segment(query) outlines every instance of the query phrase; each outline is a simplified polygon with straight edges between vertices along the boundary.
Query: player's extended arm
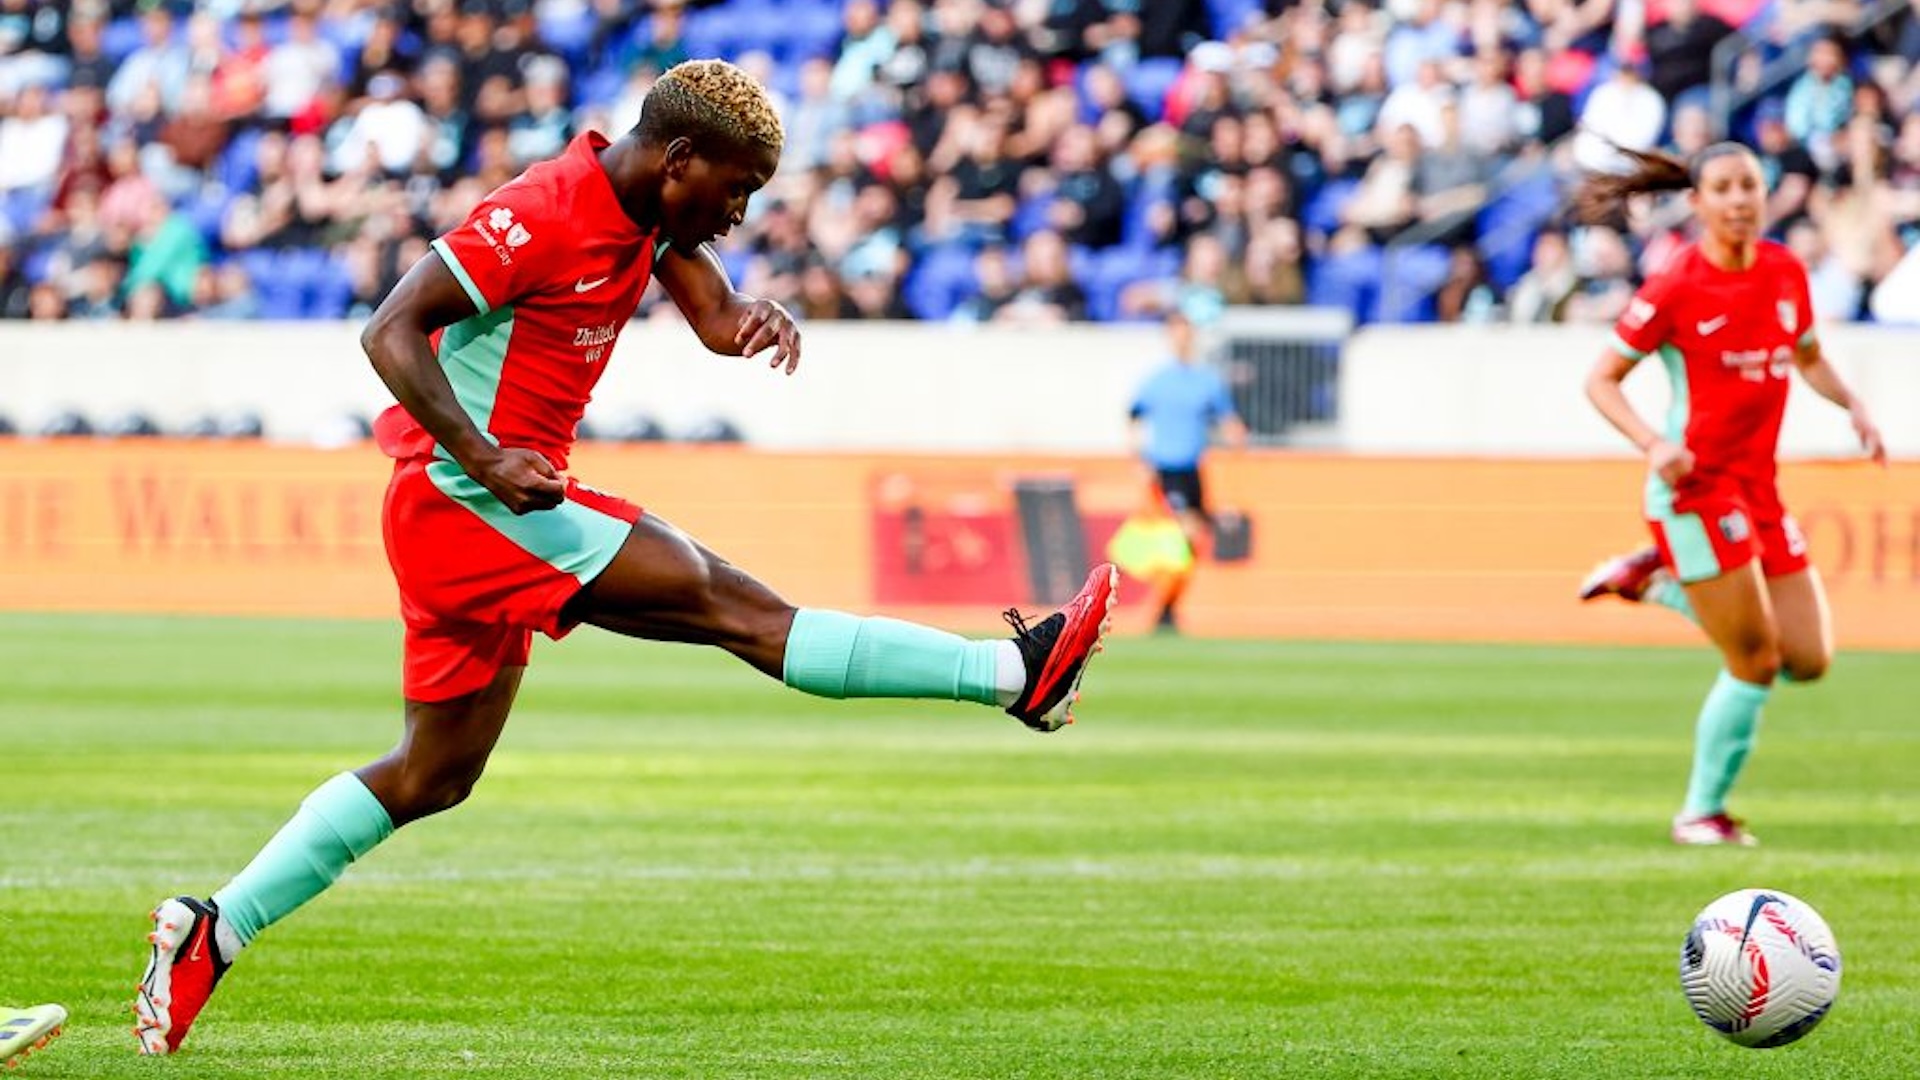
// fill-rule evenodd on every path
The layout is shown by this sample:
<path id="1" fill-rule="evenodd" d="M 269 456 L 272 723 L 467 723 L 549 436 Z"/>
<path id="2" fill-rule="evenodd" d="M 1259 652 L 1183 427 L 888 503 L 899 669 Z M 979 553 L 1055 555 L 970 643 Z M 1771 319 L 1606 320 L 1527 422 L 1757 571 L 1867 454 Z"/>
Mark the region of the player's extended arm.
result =
<path id="1" fill-rule="evenodd" d="M 1650 469 L 1658 474 L 1669 484 L 1675 483 L 1693 469 L 1694 455 L 1685 446 L 1670 443 L 1642 419 L 1626 397 L 1621 385 L 1634 363 L 1610 349 L 1600 357 L 1590 372 L 1585 385 L 1588 398 L 1605 419 L 1646 455 Z"/>
<path id="2" fill-rule="evenodd" d="M 1819 343 L 1816 339 L 1804 344 L 1796 351 L 1795 359 L 1805 382 L 1819 394 L 1847 411 L 1856 434 L 1870 459 L 1883 466 L 1888 459 L 1882 438 L 1863 401 L 1847 387 L 1837 371 L 1825 357 Z"/>
<path id="3" fill-rule="evenodd" d="M 791 315 L 778 302 L 750 297 L 735 290 L 720 260 L 704 243 L 687 254 L 671 248 L 655 262 L 654 273 L 705 346 L 715 353 L 750 357 L 774 346 L 771 368 L 785 367 L 787 374 L 792 374 L 800 362 L 800 333 Z"/>
<path id="4" fill-rule="evenodd" d="M 477 307 L 437 253 L 429 253 L 416 262 L 372 316 L 361 334 L 361 344 L 377 373 L 402 405 L 472 478 L 480 482 L 515 514 L 557 507 L 565 496 L 565 483 L 544 456 L 530 449 L 498 447 L 480 431 L 459 404 L 450 383 L 432 349 L 429 334 L 477 313 Z"/>

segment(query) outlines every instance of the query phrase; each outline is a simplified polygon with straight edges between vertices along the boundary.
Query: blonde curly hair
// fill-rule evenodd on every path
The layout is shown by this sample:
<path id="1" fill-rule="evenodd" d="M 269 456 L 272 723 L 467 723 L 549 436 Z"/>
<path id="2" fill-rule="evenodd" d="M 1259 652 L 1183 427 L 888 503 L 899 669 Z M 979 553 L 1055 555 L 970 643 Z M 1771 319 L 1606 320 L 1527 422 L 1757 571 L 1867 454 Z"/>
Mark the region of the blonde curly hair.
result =
<path id="1" fill-rule="evenodd" d="M 725 60 L 687 60 L 666 71 L 652 86 L 644 99 L 636 130 L 648 142 L 664 142 L 685 135 L 699 142 L 717 139 L 743 149 L 764 147 L 778 154 L 784 143 L 784 129 L 764 88 L 749 74 Z"/>

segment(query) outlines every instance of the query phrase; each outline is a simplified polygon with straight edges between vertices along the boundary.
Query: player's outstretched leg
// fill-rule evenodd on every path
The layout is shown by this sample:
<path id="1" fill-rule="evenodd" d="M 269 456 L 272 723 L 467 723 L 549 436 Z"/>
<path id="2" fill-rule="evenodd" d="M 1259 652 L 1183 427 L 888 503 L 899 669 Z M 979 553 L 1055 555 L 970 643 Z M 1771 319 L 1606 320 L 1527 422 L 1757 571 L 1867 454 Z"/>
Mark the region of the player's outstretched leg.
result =
<path id="1" fill-rule="evenodd" d="M 147 937 L 152 949 L 149 964 L 139 984 L 133 1010 L 136 1020 L 134 1031 L 144 1054 L 164 1054 L 176 1051 L 217 984 L 230 966 L 230 957 L 224 957 L 214 937 L 220 911 L 212 902 L 184 896 L 162 901 L 150 915 L 154 927 Z"/>
<path id="2" fill-rule="evenodd" d="M 1039 623 L 1029 627 L 1014 608 L 1005 613 L 1016 632 L 1014 640 L 1025 664 L 1025 684 L 1017 697 L 1006 711 L 1037 731 L 1050 732 L 1073 721 L 1072 707 L 1078 699 L 1080 685 L 1093 655 L 1103 649 L 1103 638 L 1111 629 L 1113 611 L 1117 601 L 1118 570 L 1111 564 L 1102 564 L 1094 568 L 1080 591 L 1067 605 Z"/>
<path id="3" fill-rule="evenodd" d="M 1630 602 L 1639 602 L 1644 598 L 1656 575 L 1663 570 L 1658 548 L 1650 546 L 1637 551 L 1608 558 L 1594 568 L 1580 585 L 1579 598 L 1583 601 L 1589 601 L 1612 594 Z"/>
<path id="4" fill-rule="evenodd" d="M 34 1051 L 45 1048 L 51 1040 L 61 1034 L 68 1017 L 67 1011 L 59 1004 L 44 1004 L 25 1008 L 0 1005 L 0 1062 L 10 1069 Z"/>

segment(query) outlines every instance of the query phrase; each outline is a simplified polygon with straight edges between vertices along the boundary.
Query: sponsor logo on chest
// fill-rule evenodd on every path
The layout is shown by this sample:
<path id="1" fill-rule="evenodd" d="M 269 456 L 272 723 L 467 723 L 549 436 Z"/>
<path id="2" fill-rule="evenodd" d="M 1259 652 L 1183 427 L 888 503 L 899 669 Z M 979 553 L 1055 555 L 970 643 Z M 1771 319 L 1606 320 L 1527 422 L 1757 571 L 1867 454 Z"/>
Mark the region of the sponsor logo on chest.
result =
<path id="1" fill-rule="evenodd" d="M 616 322 L 610 322 L 602 325 L 587 327 L 577 327 L 574 335 L 573 346 L 582 350 L 582 361 L 588 364 L 597 363 L 605 357 L 607 347 L 616 340 L 621 325 Z"/>

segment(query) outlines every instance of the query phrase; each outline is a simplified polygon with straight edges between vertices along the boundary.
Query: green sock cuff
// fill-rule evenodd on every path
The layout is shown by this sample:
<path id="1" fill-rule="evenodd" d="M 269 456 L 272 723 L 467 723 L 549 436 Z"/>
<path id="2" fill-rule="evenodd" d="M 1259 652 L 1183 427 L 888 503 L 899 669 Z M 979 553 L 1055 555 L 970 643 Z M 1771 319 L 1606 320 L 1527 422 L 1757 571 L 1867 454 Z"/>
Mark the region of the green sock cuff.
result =
<path id="1" fill-rule="evenodd" d="M 972 641 L 935 628 L 883 617 L 857 617 L 839 612 L 805 609 L 797 612 L 788 637 L 782 680 L 794 689 L 829 698 L 911 698 L 968 701 L 997 705 L 997 641 Z"/>
<path id="2" fill-rule="evenodd" d="M 394 828 L 389 813 L 355 772 L 344 772 L 332 778 L 311 793 L 302 804 L 303 809 L 312 812 L 336 834 L 355 860 L 362 857 L 393 834 Z"/>
<path id="3" fill-rule="evenodd" d="M 1724 811 L 1726 797 L 1735 783 L 1754 744 L 1762 709 L 1772 688 L 1738 679 L 1723 669 L 1703 702 L 1696 728 L 1694 761 L 1682 814 L 1698 816 Z"/>
<path id="4" fill-rule="evenodd" d="M 783 681 L 789 686 L 817 696 L 836 698 L 846 698 L 853 652 L 860 632 L 861 619 L 841 612 L 813 609 L 799 609 L 789 631 L 783 667 Z"/>
<path id="5" fill-rule="evenodd" d="M 350 863 L 365 855 L 394 832 L 389 813 L 356 774 L 348 772 L 333 777 L 309 794 L 296 813 L 236 877 L 212 896 L 227 926 L 247 945 L 260 932 L 330 886 Z"/>

